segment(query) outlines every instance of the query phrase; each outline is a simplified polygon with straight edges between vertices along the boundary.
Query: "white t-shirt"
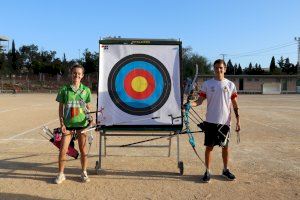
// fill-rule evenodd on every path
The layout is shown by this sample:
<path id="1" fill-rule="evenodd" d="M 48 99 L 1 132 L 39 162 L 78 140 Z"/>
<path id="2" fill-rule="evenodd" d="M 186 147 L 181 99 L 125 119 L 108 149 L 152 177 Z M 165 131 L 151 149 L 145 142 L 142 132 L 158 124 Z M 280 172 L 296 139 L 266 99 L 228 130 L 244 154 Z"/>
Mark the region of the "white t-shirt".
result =
<path id="1" fill-rule="evenodd" d="M 225 124 L 229 126 L 230 126 L 231 116 L 231 100 L 237 97 L 237 91 L 234 83 L 228 80 L 229 79 L 224 79 L 220 81 L 213 79 L 211 79 L 204 82 L 201 87 L 201 91 L 199 95 L 207 99 L 207 106 L 206 121 L 211 123 L 220 124 Z"/>

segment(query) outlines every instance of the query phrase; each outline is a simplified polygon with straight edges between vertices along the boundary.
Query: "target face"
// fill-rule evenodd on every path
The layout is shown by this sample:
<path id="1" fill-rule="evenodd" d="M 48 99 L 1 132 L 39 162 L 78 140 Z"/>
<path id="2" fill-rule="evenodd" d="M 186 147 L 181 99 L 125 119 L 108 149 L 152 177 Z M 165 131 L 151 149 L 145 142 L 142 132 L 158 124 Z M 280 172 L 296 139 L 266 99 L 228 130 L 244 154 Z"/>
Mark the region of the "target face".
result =
<path id="1" fill-rule="evenodd" d="M 118 108 L 127 113 L 133 115 L 145 115 L 153 113 L 162 107 L 168 99 L 171 89 L 171 82 L 169 74 L 165 66 L 157 59 L 151 56 L 144 54 L 133 54 L 123 58 L 114 65 L 108 77 L 108 91 L 111 99 Z"/>

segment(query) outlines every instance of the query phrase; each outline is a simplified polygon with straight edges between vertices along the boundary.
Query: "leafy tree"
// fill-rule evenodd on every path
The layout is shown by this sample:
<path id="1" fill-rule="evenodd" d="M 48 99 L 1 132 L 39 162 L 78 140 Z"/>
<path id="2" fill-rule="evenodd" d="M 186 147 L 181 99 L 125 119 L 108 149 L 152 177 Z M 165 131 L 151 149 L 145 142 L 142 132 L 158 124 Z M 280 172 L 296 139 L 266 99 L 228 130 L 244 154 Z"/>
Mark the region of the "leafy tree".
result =
<path id="1" fill-rule="evenodd" d="M 84 60 L 82 64 L 85 69 L 85 73 L 87 74 L 92 73 L 98 71 L 99 63 L 98 65 L 99 61 L 98 62 L 99 58 L 98 53 L 94 52 L 95 53 L 92 53 L 87 49 L 86 48 L 84 54 L 83 52 L 84 58 Z"/>
<path id="2" fill-rule="evenodd" d="M 183 48 L 182 56 L 183 70 L 183 76 L 185 80 L 188 77 L 194 77 L 195 73 L 195 65 L 198 64 L 198 69 L 199 69 L 198 73 L 201 74 L 212 74 L 211 67 L 211 65 L 206 58 L 196 53 L 193 53 L 191 46 L 186 48 Z"/>
<path id="3" fill-rule="evenodd" d="M 297 66 L 293 65 L 295 64 L 290 63 L 290 62 L 289 58 L 286 58 L 284 64 L 282 68 L 282 72 L 288 74 L 296 74 L 297 72 Z"/>
<path id="4" fill-rule="evenodd" d="M 285 59 L 281 56 L 280 60 L 277 61 L 278 64 L 280 68 L 284 68 L 285 63 Z"/>
<path id="5" fill-rule="evenodd" d="M 28 71 L 32 71 L 32 62 L 37 59 L 38 55 L 39 55 L 38 51 L 38 47 L 39 46 L 31 44 L 33 45 L 23 45 L 23 46 L 19 48 L 20 55 L 23 63 L 22 64 L 23 66 L 27 68 Z"/>

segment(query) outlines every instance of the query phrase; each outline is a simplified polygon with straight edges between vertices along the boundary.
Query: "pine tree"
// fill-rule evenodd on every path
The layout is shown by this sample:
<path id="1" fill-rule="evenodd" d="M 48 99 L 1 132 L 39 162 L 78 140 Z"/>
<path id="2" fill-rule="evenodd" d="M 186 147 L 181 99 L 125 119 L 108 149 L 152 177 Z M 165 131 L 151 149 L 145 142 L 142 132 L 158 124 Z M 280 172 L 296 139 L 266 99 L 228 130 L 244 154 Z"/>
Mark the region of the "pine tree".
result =
<path id="1" fill-rule="evenodd" d="M 12 66 L 12 68 L 15 72 L 17 69 L 17 59 L 15 45 L 14 39 L 12 42 L 12 58 L 11 62 Z"/>
<path id="2" fill-rule="evenodd" d="M 236 75 L 237 71 L 237 67 L 238 69 L 237 64 L 235 64 L 233 68 L 233 74 Z"/>
<path id="3" fill-rule="evenodd" d="M 232 75 L 234 71 L 234 68 L 232 63 L 230 59 L 229 60 L 227 63 L 226 75 L 227 74 L 228 75 Z"/>
<path id="4" fill-rule="evenodd" d="M 242 74 L 243 70 L 242 72 L 242 68 L 240 64 L 239 63 L 238 68 L 236 74 L 238 75 Z"/>
<path id="5" fill-rule="evenodd" d="M 274 55 L 271 60 L 270 67 L 269 67 L 271 75 L 275 70 L 276 68 L 275 60 Z"/>

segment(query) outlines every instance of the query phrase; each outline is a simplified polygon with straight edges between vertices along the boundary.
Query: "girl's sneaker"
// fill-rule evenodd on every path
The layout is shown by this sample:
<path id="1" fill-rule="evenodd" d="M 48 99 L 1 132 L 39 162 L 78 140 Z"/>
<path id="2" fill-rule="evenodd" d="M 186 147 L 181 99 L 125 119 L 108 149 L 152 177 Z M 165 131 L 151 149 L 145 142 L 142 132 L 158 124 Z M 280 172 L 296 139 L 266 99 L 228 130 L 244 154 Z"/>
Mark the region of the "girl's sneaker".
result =
<path id="1" fill-rule="evenodd" d="M 57 184 L 61 184 L 65 179 L 66 181 L 66 178 L 64 174 L 63 173 L 59 173 L 56 178 L 54 182 Z"/>
<path id="2" fill-rule="evenodd" d="M 81 178 L 82 182 L 90 182 L 90 180 L 88 176 L 86 171 L 83 171 L 81 175 Z"/>

